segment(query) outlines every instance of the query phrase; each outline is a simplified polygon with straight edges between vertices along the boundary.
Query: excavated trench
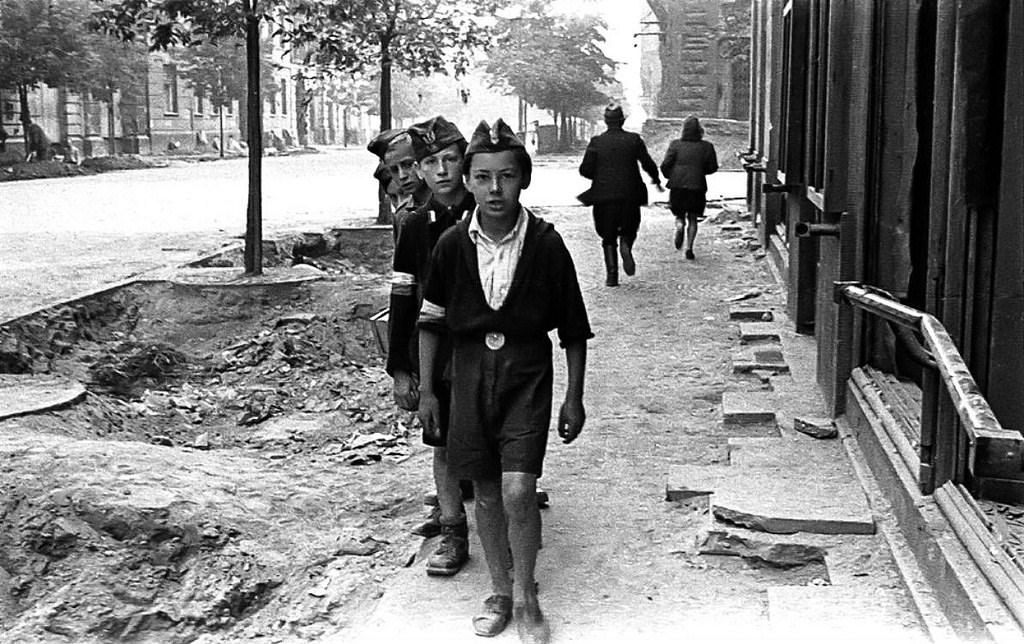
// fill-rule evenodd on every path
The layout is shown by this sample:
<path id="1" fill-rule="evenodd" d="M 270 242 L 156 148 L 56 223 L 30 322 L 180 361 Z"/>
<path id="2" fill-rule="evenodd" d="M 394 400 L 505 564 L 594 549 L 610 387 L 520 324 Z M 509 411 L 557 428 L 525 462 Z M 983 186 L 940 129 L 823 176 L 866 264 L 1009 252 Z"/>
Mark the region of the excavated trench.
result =
<path id="1" fill-rule="evenodd" d="M 417 455 L 410 415 L 395 410 L 369 318 L 387 302 L 383 260 L 356 261 L 306 238 L 268 262 L 317 264 L 328 276 L 321 281 L 224 287 L 193 281 L 135 283 L 0 325 L 0 373 L 59 376 L 86 385 L 85 399 L 63 409 L 0 420 L 0 630 L 25 641 L 110 640 L 188 642 L 212 632 L 247 638 L 269 632 L 309 636 L 349 616 L 391 572 L 406 564 L 416 543 L 407 535 L 408 522 L 418 520 L 420 489 L 407 489 L 407 460 Z M 207 265 L 232 264 L 230 257 L 210 261 Z"/>

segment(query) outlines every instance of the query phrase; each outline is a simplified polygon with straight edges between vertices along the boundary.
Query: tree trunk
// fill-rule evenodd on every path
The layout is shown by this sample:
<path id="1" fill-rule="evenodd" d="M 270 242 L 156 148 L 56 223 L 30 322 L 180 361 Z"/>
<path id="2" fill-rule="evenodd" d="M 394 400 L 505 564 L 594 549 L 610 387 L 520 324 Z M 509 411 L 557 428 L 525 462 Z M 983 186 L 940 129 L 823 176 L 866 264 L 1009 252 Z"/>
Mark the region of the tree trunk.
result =
<path id="1" fill-rule="evenodd" d="M 343 104 L 342 109 L 342 139 L 344 147 L 348 147 L 348 141 L 349 137 L 348 130 L 348 106 Z"/>
<path id="2" fill-rule="evenodd" d="M 245 272 L 249 275 L 262 275 L 262 235 L 261 186 L 262 138 L 260 72 L 260 46 L 259 17 L 257 13 L 258 0 L 246 0 L 247 104 L 249 160 L 249 186 L 246 229 L 244 251 Z"/>
<path id="3" fill-rule="evenodd" d="M 380 119 L 380 131 L 382 132 L 392 127 L 391 97 L 392 93 L 391 81 L 392 69 L 392 62 L 388 41 L 381 41 L 381 72 L 379 105 Z M 384 186 L 380 185 L 378 191 L 379 204 L 377 222 L 379 224 L 390 224 L 394 220 L 390 202 L 385 191 Z"/>
<path id="4" fill-rule="evenodd" d="M 111 91 L 108 96 L 107 106 L 108 128 L 109 139 L 108 150 L 108 156 L 114 156 L 117 150 L 116 141 L 115 116 L 115 109 L 114 102 L 115 92 Z"/>
<path id="5" fill-rule="evenodd" d="M 224 158 L 225 154 L 225 139 L 224 116 L 225 106 L 221 104 L 218 108 L 219 116 L 219 154 L 220 158 Z"/>
<path id="6" fill-rule="evenodd" d="M 18 88 L 20 115 L 20 119 L 22 126 L 23 139 L 25 151 L 26 160 L 31 152 L 31 144 L 29 134 L 29 130 L 32 123 L 28 102 L 28 86 L 19 83 Z"/>
<path id="7" fill-rule="evenodd" d="M 310 113 L 309 105 L 311 98 L 305 87 L 305 81 L 300 77 L 296 82 L 295 93 L 296 91 L 296 126 L 298 141 L 300 146 L 307 146 L 311 143 L 309 135 L 310 125 L 309 113 Z"/>

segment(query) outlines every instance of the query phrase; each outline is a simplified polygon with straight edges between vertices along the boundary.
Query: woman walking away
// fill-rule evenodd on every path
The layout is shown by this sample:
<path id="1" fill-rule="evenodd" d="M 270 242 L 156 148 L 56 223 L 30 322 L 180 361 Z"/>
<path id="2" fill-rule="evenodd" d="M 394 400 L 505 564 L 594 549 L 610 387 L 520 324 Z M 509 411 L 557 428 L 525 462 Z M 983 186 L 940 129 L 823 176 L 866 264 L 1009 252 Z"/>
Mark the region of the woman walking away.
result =
<path id="1" fill-rule="evenodd" d="M 674 241 L 676 249 L 682 248 L 685 232 L 686 246 L 685 256 L 689 260 L 695 259 L 693 248 L 698 228 L 698 219 L 705 210 L 707 186 L 706 176 L 718 170 L 717 156 L 714 146 L 703 138 L 704 131 L 697 116 L 689 116 L 684 120 L 681 138 L 672 141 L 660 167 L 663 174 L 668 180 L 670 208 L 676 219 L 676 229 Z"/>

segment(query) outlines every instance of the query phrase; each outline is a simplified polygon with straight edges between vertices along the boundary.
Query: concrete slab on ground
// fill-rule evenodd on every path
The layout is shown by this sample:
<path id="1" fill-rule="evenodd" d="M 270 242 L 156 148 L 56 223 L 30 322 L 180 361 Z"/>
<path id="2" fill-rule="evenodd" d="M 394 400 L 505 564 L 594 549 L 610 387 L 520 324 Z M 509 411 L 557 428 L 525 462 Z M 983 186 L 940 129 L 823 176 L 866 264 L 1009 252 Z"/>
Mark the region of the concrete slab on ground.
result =
<path id="1" fill-rule="evenodd" d="M 863 642 L 867 641 L 921 643 L 930 641 L 914 619 L 907 619 L 907 613 L 891 594 L 883 591 L 867 592 L 861 588 L 842 586 L 778 586 L 768 588 L 768 611 L 771 634 L 769 641 L 802 642 Z"/>
<path id="2" fill-rule="evenodd" d="M 781 347 L 774 345 L 750 347 L 736 352 L 732 355 L 733 373 L 747 373 L 757 370 L 761 370 L 776 373 L 788 373 L 790 368 L 785 359 Z"/>
<path id="3" fill-rule="evenodd" d="M 770 322 L 742 322 L 739 324 L 740 332 L 740 341 L 743 343 L 750 343 L 762 341 L 780 341 L 780 333 L 777 325 Z"/>
<path id="4" fill-rule="evenodd" d="M 854 477 L 854 472 L 848 462 L 845 451 L 839 441 L 822 441 L 798 435 L 792 437 L 774 438 L 746 437 L 728 439 L 728 450 L 730 464 L 738 467 L 808 469 L 813 468 L 823 468 L 833 471 L 842 476 Z"/>
<path id="5" fill-rule="evenodd" d="M 762 322 L 769 322 L 774 319 L 774 314 L 770 307 L 738 304 L 734 304 L 729 306 L 729 320 L 740 320 Z"/>
<path id="6" fill-rule="evenodd" d="M 825 534 L 874 534 L 875 528 L 874 519 L 866 498 L 855 478 L 840 467 L 815 467 L 812 471 L 793 467 L 759 468 L 756 476 L 752 476 L 749 467 L 687 465 L 676 467 L 670 472 L 665 497 L 671 500 L 691 495 L 694 491 L 711 492 L 711 507 L 713 515 L 719 520 L 761 531 L 782 534 L 805 532 Z"/>
<path id="7" fill-rule="evenodd" d="M 322 279 L 326 278 L 326 273 L 314 267 L 302 263 L 294 266 L 284 267 L 264 267 L 262 275 L 246 275 L 243 268 L 233 267 L 186 268 L 175 268 L 158 271 L 147 274 L 146 279 L 161 279 L 176 284 L 192 286 L 240 287 L 257 286 L 268 286 L 294 284 Z"/>
<path id="8" fill-rule="evenodd" d="M 728 391 L 722 393 L 722 402 L 723 424 L 776 424 L 776 417 L 770 397 L 759 392 L 743 391 Z"/>
<path id="9" fill-rule="evenodd" d="M 85 387 L 79 382 L 57 377 L 42 375 L 0 374 L 0 419 L 55 409 L 75 402 L 84 397 L 86 393 Z"/>

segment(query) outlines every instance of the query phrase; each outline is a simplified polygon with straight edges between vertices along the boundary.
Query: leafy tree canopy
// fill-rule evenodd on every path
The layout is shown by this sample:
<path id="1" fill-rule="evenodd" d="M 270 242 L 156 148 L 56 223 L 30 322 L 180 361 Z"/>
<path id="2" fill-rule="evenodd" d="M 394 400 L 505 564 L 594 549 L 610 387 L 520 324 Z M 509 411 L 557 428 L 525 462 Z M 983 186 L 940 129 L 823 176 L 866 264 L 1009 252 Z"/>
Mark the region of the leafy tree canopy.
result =
<path id="1" fill-rule="evenodd" d="M 282 35 L 305 55 L 306 62 L 316 66 L 322 73 L 353 72 L 372 73 L 384 64 L 393 64 L 397 69 L 412 74 L 450 73 L 462 75 L 472 64 L 473 52 L 490 45 L 494 12 L 504 6 L 508 0 L 294 0 L 282 22 Z"/>
<path id="2" fill-rule="evenodd" d="M 86 45 L 85 32 L 81 27 L 86 14 L 85 3 L 70 0 L 55 2 L 40 0 L 4 0 L 0 13 L 0 86 L 8 89 L 37 87 L 42 84 L 53 86 L 64 86 L 82 72 L 85 64 L 83 60 Z"/>
<path id="3" fill-rule="evenodd" d="M 527 5 L 519 16 L 499 19 L 496 29 L 498 36 L 486 67 L 495 85 L 518 95 L 541 108 L 568 114 L 582 114 L 590 107 L 607 102 L 609 98 L 601 89 L 612 85 L 615 62 L 606 56 L 600 46 L 605 40 L 601 30 L 605 28 L 603 21 L 595 16 L 571 16 L 548 13 L 544 3 L 535 1 Z"/>

